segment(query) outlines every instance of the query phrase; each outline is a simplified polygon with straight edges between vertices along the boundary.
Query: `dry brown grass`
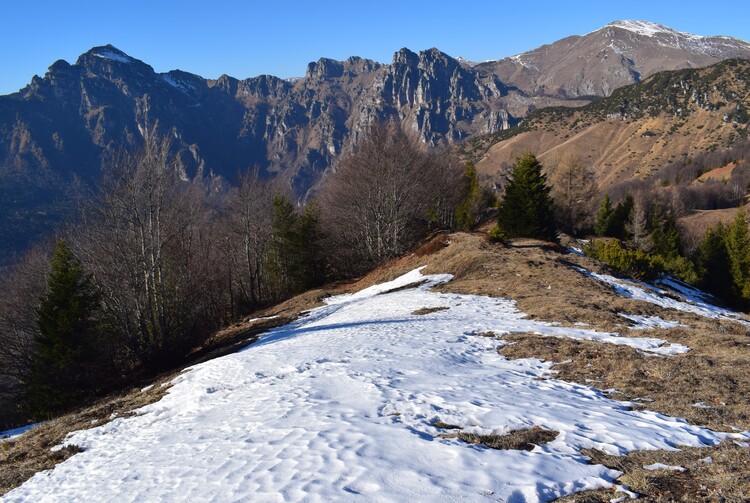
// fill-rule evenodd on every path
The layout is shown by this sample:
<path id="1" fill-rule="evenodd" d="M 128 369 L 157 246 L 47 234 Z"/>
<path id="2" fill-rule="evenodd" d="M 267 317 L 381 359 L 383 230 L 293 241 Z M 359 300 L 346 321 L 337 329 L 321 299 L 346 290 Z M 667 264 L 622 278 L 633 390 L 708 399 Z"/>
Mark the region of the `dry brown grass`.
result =
<path id="1" fill-rule="evenodd" d="M 750 502 L 750 477 L 747 448 L 739 447 L 729 440 L 714 448 L 683 448 L 678 451 L 637 451 L 624 456 L 612 456 L 596 450 L 585 450 L 583 453 L 591 458 L 591 463 L 602 464 L 625 473 L 618 481 L 642 496 L 638 501 L 655 502 Z M 599 490 L 581 493 L 559 499 L 559 503 L 580 503 L 609 502 L 614 496 L 612 491 Z M 643 467 L 654 464 L 659 463 L 669 466 L 685 468 L 684 472 L 669 470 L 647 470 Z"/>
<path id="2" fill-rule="evenodd" d="M 532 428 L 521 430 L 515 430 L 503 435 L 478 435 L 467 432 L 440 435 L 444 438 L 458 438 L 463 441 L 472 444 L 482 445 L 492 449 L 505 450 L 519 450 L 530 451 L 539 445 L 543 445 L 553 440 L 558 436 L 559 432 L 545 429 L 537 426 Z"/>
<path id="3" fill-rule="evenodd" d="M 19 437 L 0 443 L 0 496 L 20 485 L 36 473 L 51 468 L 80 451 L 77 445 L 55 451 L 49 449 L 62 443 L 68 433 L 105 424 L 117 417 L 132 415 L 136 409 L 159 400 L 166 392 L 171 381 L 176 377 L 177 372 L 157 379 L 148 390 L 134 389 L 101 399 L 92 404 L 77 411 L 46 422 L 28 431 Z"/>
<path id="4" fill-rule="evenodd" d="M 413 315 L 424 315 L 449 309 L 449 307 L 445 306 L 438 306 L 440 307 L 422 308 L 418 309 L 412 312 Z"/>
<path id="5" fill-rule="evenodd" d="M 685 418 L 691 423 L 706 426 L 717 431 L 731 431 L 729 426 L 750 429 L 750 353 L 746 344 L 738 341 L 748 336 L 731 332 L 717 335 L 705 351 L 697 345 L 698 336 L 694 338 L 684 336 L 680 342 L 687 343 L 693 350 L 685 354 L 663 357 L 646 356 L 631 347 L 568 339 L 560 339 L 528 334 L 511 334 L 503 338 L 510 343 L 498 351 L 510 359 L 533 357 L 555 362 L 566 362 L 555 365 L 556 378 L 606 389 L 615 389 L 620 392 L 612 397 L 621 400 L 634 400 L 650 410 Z M 711 408 L 694 407 L 695 403 L 703 403 Z M 648 335 L 665 336 L 660 330 Z M 689 334 L 691 329 L 674 329 Z"/>

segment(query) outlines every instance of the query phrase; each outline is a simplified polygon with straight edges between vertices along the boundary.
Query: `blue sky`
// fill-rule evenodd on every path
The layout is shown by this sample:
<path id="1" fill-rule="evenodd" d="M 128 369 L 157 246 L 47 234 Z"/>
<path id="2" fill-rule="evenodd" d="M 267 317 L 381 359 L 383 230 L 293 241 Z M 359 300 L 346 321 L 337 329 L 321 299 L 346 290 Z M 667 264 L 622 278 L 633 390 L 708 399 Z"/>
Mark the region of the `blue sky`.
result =
<path id="1" fill-rule="evenodd" d="M 585 34 L 619 18 L 648 20 L 700 35 L 727 35 L 750 41 L 750 4 L 747 0 L 698 2 L 626 1 L 568 2 L 538 0 L 531 2 L 474 1 L 470 2 L 383 0 L 378 2 L 321 0 L 313 1 L 234 1 L 210 3 L 203 1 L 130 0 L 126 2 L 38 0 L 34 2 L 0 2 L 0 95 L 14 92 L 26 85 L 34 74 L 42 76 L 53 62 L 61 58 L 71 62 L 91 47 L 110 43 L 162 72 L 177 68 L 213 79 L 225 73 L 241 79 L 266 73 L 286 77 L 303 76 L 307 63 L 322 57 L 341 59 L 354 55 L 390 63 L 393 53 L 404 46 L 416 51 L 436 47 L 451 55 L 479 61 L 513 55 L 573 34 Z"/>

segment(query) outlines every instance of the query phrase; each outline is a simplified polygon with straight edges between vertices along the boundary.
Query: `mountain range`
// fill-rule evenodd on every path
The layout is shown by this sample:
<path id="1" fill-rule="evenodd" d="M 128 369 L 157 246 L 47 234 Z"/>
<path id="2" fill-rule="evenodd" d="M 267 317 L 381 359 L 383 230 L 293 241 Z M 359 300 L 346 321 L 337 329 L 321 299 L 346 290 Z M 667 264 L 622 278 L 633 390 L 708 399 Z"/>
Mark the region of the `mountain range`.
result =
<path id="1" fill-rule="evenodd" d="M 340 155 L 351 150 L 370 123 L 395 118 L 429 145 L 457 145 L 474 136 L 489 135 L 514 127 L 532 111 L 549 106 L 581 106 L 612 94 L 615 89 L 641 81 L 658 71 L 707 66 L 729 58 L 750 58 L 750 43 L 726 37 L 700 37 L 643 21 L 617 21 L 584 36 L 573 36 L 510 58 L 476 64 L 450 56 L 434 48 L 416 53 L 405 48 L 396 52 L 390 65 L 352 56 L 343 62 L 322 58 L 308 65 L 304 78 L 288 80 L 266 75 L 240 80 L 224 75 L 214 80 L 177 70 L 158 74 L 151 66 L 109 45 L 96 47 L 81 55 L 73 65 L 61 60 L 52 64 L 44 77 L 35 76 L 29 85 L 16 93 L 0 97 L 0 227 L 3 253 L 21 250 L 58 221 L 75 197 L 85 193 L 99 178 L 102 160 L 118 148 L 137 148 L 146 129 L 156 126 L 159 132 L 173 136 L 173 146 L 186 179 L 218 176 L 231 181 L 241 172 L 257 165 L 263 175 L 279 177 L 299 200 L 305 199 Z"/>

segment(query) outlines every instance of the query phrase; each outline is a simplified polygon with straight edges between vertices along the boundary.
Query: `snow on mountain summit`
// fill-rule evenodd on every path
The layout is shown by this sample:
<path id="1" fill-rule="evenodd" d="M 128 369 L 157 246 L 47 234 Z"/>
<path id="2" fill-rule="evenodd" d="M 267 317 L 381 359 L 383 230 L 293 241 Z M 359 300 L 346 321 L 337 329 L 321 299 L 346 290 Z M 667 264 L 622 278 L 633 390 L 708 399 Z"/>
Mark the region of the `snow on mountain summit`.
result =
<path id="1" fill-rule="evenodd" d="M 111 45 L 105 45 L 107 46 L 97 47 L 90 51 L 93 56 L 105 59 L 107 59 L 123 63 L 132 63 L 133 59 L 129 56 L 123 52 Z"/>
<path id="2" fill-rule="evenodd" d="M 615 27 L 624 29 L 640 35 L 651 37 L 657 34 L 662 33 L 689 35 L 691 34 L 679 32 L 661 24 L 647 21 L 633 20 L 619 20 L 610 23 L 604 27 Z"/>

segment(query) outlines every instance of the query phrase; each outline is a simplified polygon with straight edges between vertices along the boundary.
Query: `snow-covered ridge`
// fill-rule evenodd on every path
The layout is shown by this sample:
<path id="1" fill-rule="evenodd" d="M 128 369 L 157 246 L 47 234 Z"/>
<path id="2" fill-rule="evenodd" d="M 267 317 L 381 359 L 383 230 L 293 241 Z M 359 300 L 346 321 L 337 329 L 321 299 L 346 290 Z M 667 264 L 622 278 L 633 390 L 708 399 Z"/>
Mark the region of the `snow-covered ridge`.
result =
<path id="1" fill-rule="evenodd" d="M 164 82 L 177 89 L 183 92 L 187 93 L 191 92 L 196 91 L 196 88 L 191 84 L 182 80 L 175 79 L 173 76 L 168 73 L 163 73 L 165 74 L 160 74 L 160 76 Z"/>
<path id="2" fill-rule="evenodd" d="M 579 450 L 594 447 L 615 455 L 641 449 L 674 449 L 676 445 L 698 446 L 715 444 L 726 438 L 748 440 L 749 433 L 717 433 L 662 414 L 631 408 L 590 387 L 554 379 L 554 364 L 534 359 L 507 360 L 496 351 L 507 332 L 533 332 L 556 337 L 581 337 L 625 344 L 647 351 L 674 348 L 657 339 L 624 337 L 530 320 L 507 299 L 434 292 L 429 287 L 451 279 L 448 275 L 424 276 L 419 270 L 351 295 L 337 296 L 293 323 L 267 332 L 260 341 L 240 352 L 194 366 L 179 376 L 163 400 L 140 409 L 136 417 L 118 418 L 105 425 L 69 435 L 65 441 L 84 449 L 50 471 L 41 473 L 5 496 L 4 501 L 117 501 L 125 496 L 133 501 L 546 501 L 580 490 L 611 487 L 619 472 L 589 463 Z M 439 436 L 438 420 L 476 434 L 503 434 L 512 430 L 538 426 L 560 432 L 554 440 L 531 451 L 498 451 Z"/>
<path id="3" fill-rule="evenodd" d="M 612 22 L 604 27 L 617 27 L 645 36 L 652 37 L 660 33 L 680 34 L 684 36 L 695 37 L 694 35 L 677 31 L 661 24 L 647 21 L 633 20 L 621 20 Z"/>
<path id="4" fill-rule="evenodd" d="M 108 49 L 100 49 L 93 53 L 94 56 L 100 58 L 107 59 L 123 63 L 132 63 L 132 59 L 122 53 L 118 52 Z"/>
<path id="5" fill-rule="evenodd" d="M 661 46 L 686 50 L 696 53 L 710 55 L 721 58 L 733 56 L 738 49 L 745 50 L 750 49 L 750 43 L 739 39 L 723 36 L 702 36 L 676 30 L 655 22 L 636 20 L 620 20 L 611 23 L 591 33 L 596 33 L 613 27 L 623 29 L 637 35 L 656 39 L 656 43 Z"/>

